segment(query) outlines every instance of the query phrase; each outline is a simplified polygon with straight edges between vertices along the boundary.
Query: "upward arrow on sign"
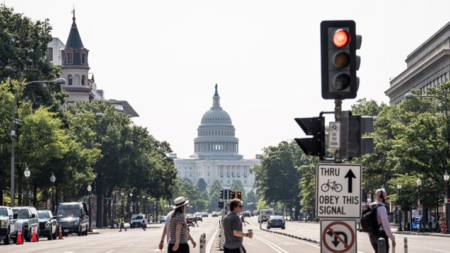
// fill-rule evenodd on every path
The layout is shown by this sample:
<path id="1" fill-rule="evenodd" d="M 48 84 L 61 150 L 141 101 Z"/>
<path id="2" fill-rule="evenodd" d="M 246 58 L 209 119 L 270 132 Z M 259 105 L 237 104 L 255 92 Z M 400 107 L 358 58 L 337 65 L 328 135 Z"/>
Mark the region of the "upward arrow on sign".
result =
<path id="1" fill-rule="evenodd" d="M 351 169 L 350 169 L 347 174 L 346 174 L 344 178 L 348 178 L 348 193 L 352 193 L 352 179 L 355 178 L 356 178 Z"/>

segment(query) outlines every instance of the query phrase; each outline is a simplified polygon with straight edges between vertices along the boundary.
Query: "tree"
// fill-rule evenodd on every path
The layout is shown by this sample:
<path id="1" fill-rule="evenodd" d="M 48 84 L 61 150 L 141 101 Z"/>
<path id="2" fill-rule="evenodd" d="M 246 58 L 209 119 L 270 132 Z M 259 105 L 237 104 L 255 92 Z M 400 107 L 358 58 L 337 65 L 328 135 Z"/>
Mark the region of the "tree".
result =
<path id="1" fill-rule="evenodd" d="M 209 193 L 210 197 L 215 193 L 217 193 L 219 195 L 220 190 L 223 189 L 221 184 L 219 180 L 215 179 L 217 180 L 214 180 L 210 188 Z"/>
<path id="2" fill-rule="evenodd" d="M 220 200 L 220 197 L 218 192 L 213 192 L 210 197 L 209 199 L 209 203 L 208 208 L 209 212 L 219 210 L 218 204 Z"/>
<path id="3" fill-rule="evenodd" d="M 197 184 L 199 191 L 203 192 L 204 191 L 206 190 L 207 185 L 206 181 L 202 178 L 200 178 L 197 183 Z"/>

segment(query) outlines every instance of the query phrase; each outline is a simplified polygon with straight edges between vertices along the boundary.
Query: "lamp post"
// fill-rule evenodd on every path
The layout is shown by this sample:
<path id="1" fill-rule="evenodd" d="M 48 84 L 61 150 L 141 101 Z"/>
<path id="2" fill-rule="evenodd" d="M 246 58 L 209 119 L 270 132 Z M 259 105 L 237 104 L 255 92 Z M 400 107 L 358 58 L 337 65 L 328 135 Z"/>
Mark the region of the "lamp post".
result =
<path id="1" fill-rule="evenodd" d="M 420 202 L 420 187 L 422 182 L 419 177 L 419 179 L 416 182 L 416 183 L 418 187 L 418 208 L 419 210 Z M 422 227 L 422 211 L 419 211 L 420 215 L 419 226 L 419 232 L 423 232 Z"/>
<path id="2" fill-rule="evenodd" d="M 156 207 L 156 200 L 154 201 L 153 210 L 153 220 L 152 218 L 153 222 L 155 222 L 155 218 L 156 212 L 155 213 L 156 209 L 155 211 Z"/>
<path id="3" fill-rule="evenodd" d="M 123 204 L 124 193 L 122 189 L 121 191 L 121 195 L 122 209 L 122 218 L 124 215 L 124 202 Z"/>
<path id="4" fill-rule="evenodd" d="M 130 210 L 131 208 L 130 212 L 130 216 L 133 212 L 134 205 L 130 205 Z M 132 203 L 132 198 L 133 194 L 131 192 L 130 194 L 131 201 Z"/>
<path id="5" fill-rule="evenodd" d="M 88 200 L 89 202 L 89 231 L 93 232 L 92 231 L 91 229 L 92 227 L 92 222 L 91 218 L 92 214 L 91 209 L 92 211 L 91 206 L 91 193 L 92 189 L 91 185 L 88 185 L 87 189 L 89 196 Z"/>
<path id="6" fill-rule="evenodd" d="M 449 219 L 450 213 L 450 205 L 449 201 L 450 197 L 449 186 L 449 176 L 446 169 L 444 176 L 444 178 L 446 186 L 446 201 L 444 201 L 446 204 L 445 208 L 446 210 L 446 229 L 445 233 L 448 234 L 450 233 L 449 227 L 450 223 L 450 217 Z"/>
<path id="7" fill-rule="evenodd" d="M 56 178 L 53 173 L 52 171 L 52 177 L 51 175 L 50 180 L 52 184 L 52 213 L 55 214 L 55 209 L 54 194 L 54 184 L 56 180 Z"/>
<path id="8" fill-rule="evenodd" d="M 27 187 L 26 194 L 27 192 L 26 197 L 26 202 L 25 206 L 29 206 L 30 205 L 29 202 L 30 202 L 29 197 L 29 178 L 31 173 L 30 172 L 29 168 L 27 167 L 25 171 L 24 172 L 25 178 L 26 176 Z"/>
<path id="9" fill-rule="evenodd" d="M 111 194 L 111 199 L 112 205 L 110 205 L 111 211 L 111 224 L 110 228 L 113 229 L 114 229 L 114 203 L 115 195 L 115 191 L 113 190 Z"/>
<path id="10" fill-rule="evenodd" d="M 50 83 L 50 82 L 58 84 L 65 84 L 65 79 L 61 78 L 58 78 L 58 79 L 50 81 L 33 81 L 25 84 L 20 87 L 16 93 L 13 101 L 12 108 L 11 129 L 11 144 L 12 142 L 11 151 L 11 189 L 10 187 L 11 193 L 11 207 L 14 207 L 15 203 L 15 184 L 14 186 L 15 178 L 15 152 L 14 148 L 15 144 L 14 145 L 15 139 L 14 140 L 15 134 L 15 124 L 18 119 L 15 119 L 15 106 L 18 95 L 22 89 L 26 86 L 30 84 L 39 83 Z"/>
<path id="11" fill-rule="evenodd" d="M 397 185 L 398 191 L 398 204 L 400 207 L 398 211 L 399 217 L 398 215 L 399 219 L 399 225 L 397 231 L 404 231 L 402 230 L 401 221 L 401 206 L 400 195 L 400 191 L 402 186 L 399 184 Z"/>

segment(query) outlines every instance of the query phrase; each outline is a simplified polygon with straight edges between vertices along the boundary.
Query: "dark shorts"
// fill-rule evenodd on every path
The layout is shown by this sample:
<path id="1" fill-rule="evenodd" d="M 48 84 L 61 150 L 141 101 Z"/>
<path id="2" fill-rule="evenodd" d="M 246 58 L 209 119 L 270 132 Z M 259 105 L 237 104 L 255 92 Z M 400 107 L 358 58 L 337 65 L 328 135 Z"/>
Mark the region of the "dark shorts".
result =
<path id="1" fill-rule="evenodd" d="M 172 249 L 174 245 L 175 244 L 169 244 L 168 247 L 168 253 L 187 253 L 191 252 L 189 250 L 189 245 L 187 243 L 181 244 L 180 242 L 179 247 L 177 251 L 173 251 Z"/>
<path id="2" fill-rule="evenodd" d="M 370 235 L 370 241 L 372 246 L 376 253 L 377 251 L 378 253 L 378 239 L 383 238 L 385 239 L 386 251 L 387 252 L 389 252 L 389 240 L 385 232 L 383 231 L 379 231 L 379 232 L 371 234 Z"/>
<path id="3" fill-rule="evenodd" d="M 244 247 L 236 248 L 238 249 L 227 249 L 229 248 L 224 247 L 224 253 L 246 253 L 246 251 Z"/>

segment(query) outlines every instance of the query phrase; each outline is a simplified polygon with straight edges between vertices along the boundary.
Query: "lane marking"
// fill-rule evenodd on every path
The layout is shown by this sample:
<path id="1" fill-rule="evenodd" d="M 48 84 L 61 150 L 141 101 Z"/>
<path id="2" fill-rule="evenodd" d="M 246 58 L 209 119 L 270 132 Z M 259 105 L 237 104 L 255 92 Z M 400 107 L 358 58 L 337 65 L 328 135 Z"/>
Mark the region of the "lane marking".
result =
<path id="1" fill-rule="evenodd" d="M 255 238 L 260 241 L 266 244 L 270 247 L 275 250 L 279 253 L 287 253 L 289 252 L 283 249 L 277 245 L 265 239 L 258 236 L 256 236 L 254 235 Z M 278 249 L 280 250 L 277 250 Z"/>
<path id="2" fill-rule="evenodd" d="M 110 251 L 104 253 L 110 253 L 114 251 L 115 250 L 112 250 Z"/>
<path id="3" fill-rule="evenodd" d="M 219 229 L 216 229 L 216 230 L 212 236 L 210 240 L 206 246 L 206 252 L 211 253 L 212 248 L 214 241 L 216 237 L 217 232 L 218 234 Z"/>
<path id="4" fill-rule="evenodd" d="M 316 245 L 315 243 L 303 241 L 304 240 L 294 239 L 290 237 L 284 236 L 278 234 L 274 234 L 272 235 L 278 236 L 284 239 L 289 239 L 293 241 L 302 243 L 308 245 L 315 247 L 319 249 L 320 249 L 320 246 Z"/>
<path id="5" fill-rule="evenodd" d="M 131 245 L 127 245 L 130 246 L 135 245 L 133 244 L 129 244 Z"/>

